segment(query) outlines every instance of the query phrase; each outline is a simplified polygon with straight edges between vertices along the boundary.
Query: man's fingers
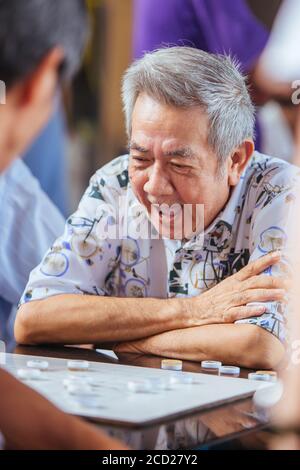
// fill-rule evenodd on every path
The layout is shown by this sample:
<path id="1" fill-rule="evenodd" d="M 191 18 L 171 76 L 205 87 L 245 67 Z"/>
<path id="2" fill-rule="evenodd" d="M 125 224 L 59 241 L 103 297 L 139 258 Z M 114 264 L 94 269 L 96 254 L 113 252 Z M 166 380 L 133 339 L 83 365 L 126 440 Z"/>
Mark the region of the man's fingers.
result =
<path id="1" fill-rule="evenodd" d="M 251 306 L 247 306 L 237 307 L 231 308 L 228 312 L 228 322 L 233 323 L 238 320 L 246 319 L 251 317 L 260 316 L 266 311 L 266 307 L 264 306 L 258 305 L 255 305 Z"/>
<path id="2" fill-rule="evenodd" d="M 286 291 L 283 289 L 250 289 L 240 293 L 236 294 L 232 296 L 232 302 L 234 306 L 240 306 L 248 304 L 246 303 L 256 302 L 279 301 L 284 301 L 286 296 Z"/>
<path id="3" fill-rule="evenodd" d="M 260 275 L 254 276 L 244 281 L 243 286 L 243 290 L 252 289 L 262 288 L 273 289 L 283 289 L 288 290 L 290 284 L 288 280 L 286 278 L 282 277 L 277 277 L 268 275 L 264 275 L 262 274 Z"/>
<path id="4" fill-rule="evenodd" d="M 281 253 L 277 251 L 276 252 L 272 252 L 256 260 L 251 262 L 237 273 L 233 276 L 238 280 L 243 281 L 249 278 L 257 275 L 262 273 L 266 269 L 271 266 L 279 262 L 281 258 Z"/>

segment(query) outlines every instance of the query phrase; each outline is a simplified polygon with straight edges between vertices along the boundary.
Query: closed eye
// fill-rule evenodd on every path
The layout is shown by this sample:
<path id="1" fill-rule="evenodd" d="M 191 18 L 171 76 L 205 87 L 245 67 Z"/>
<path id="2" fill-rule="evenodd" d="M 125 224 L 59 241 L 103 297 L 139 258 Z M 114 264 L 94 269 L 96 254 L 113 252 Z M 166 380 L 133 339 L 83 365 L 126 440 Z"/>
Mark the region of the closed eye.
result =
<path id="1" fill-rule="evenodd" d="M 171 166 L 177 169 L 183 170 L 187 170 L 191 168 L 190 167 L 186 165 L 182 165 L 177 163 L 171 162 L 170 161 Z"/>
<path id="2" fill-rule="evenodd" d="M 186 166 L 175 163 L 172 162 L 171 165 L 177 168 L 188 168 Z"/>
<path id="3" fill-rule="evenodd" d="M 133 156 L 131 157 L 133 161 L 134 159 L 134 161 L 142 163 L 146 163 L 150 161 L 150 159 L 147 159 L 143 157 L 137 156 Z"/>

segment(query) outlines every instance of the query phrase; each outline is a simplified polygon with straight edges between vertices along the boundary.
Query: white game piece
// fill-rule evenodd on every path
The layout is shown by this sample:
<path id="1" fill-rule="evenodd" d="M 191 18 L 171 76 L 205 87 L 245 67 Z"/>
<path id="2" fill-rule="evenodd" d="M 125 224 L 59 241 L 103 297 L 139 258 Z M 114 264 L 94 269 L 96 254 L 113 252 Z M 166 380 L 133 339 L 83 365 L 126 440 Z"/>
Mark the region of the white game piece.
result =
<path id="1" fill-rule="evenodd" d="M 170 385 L 177 385 L 181 382 L 180 381 L 179 375 L 181 374 L 174 374 L 176 373 L 173 374 L 168 377 L 168 382 L 169 380 Z"/>
<path id="2" fill-rule="evenodd" d="M 190 375 L 186 374 L 182 374 L 182 376 L 180 373 L 179 382 L 180 384 L 189 385 L 194 383 L 194 377 Z"/>
<path id="3" fill-rule="evenodd" d="M 219 369 L 219 374 L 227 375 L 238 376 L 239 376 L 240 372 L 240 368 L 235 366 L 221 366 Z"/>
<path id="4" fill-rule="evenodd" d="M 173 373 L 169 378 L 169 382 L 173 385 L 189 385 L 195 383 L 195 380 L 193 376 L 185 373 Z"/>
<path id="5" fill-rule="evenodd" d="M 25 380 L 37 380 L 41 379 L 41 371 L 38 369 L 18 369 L 17 374 L 20 379 Z"/>
<path id="6" fill-rule="evenodd" d="M 92 396 L 81 396 L 76 399 L 76 400 L 79 405 L 84 408 L 103 408 L 103 405 L 101 399 L 98 398 L 100 397 Z"/>
<path id="7" fill-rule="evenodd" d="M 89 376 L 85 374 L 78 374 L 74 375 L 67 375 L 67 376 L 64 380 L 64 382 L 69 383 L 82 383 L 94 386 L 97 382 L 98 385 L 98 381 L 93 377 Z"/>
<path id="8" fill-rule="evenodd" d="M 92 387 L 96 388 L 103 387 L 103 386 L 105 382 L 102 380 L 95 377 L 80 377 L 81 381 L 82 381 Z"/>
<path id="9" fill-rule="evenodd" d="M 103 380 L 92 377 L 88 377 L 90 378 L 86 379 L 88 384 L 92 387 L 98 388 L 99 387 L 103 387 L 103 386 L 105 382 Z"/>
<path id="10" fill-rule="evenodd" d="M 75 378 L 77 377 L 68 377 L 63 380 L 63 384 L 65 388 L 68 388 L 69 386 L 74 384 L 85 385 L 85 381 L 81 377 Z"/>
<path id="11" fill-rule="evenodd" d="M 72 371 L 84 371 L 89 369 L 89 362 L 84 360 L 69 360 L 67 364 L 68 369 Z"/>
<path id="12" fill-rule="evenodd" d="M 256 371 L 257 374 L 264 374 L 268 375 L 273 378 L 274 383 L 277 379 L 277 372 L 275 371 L 261 370 Z"/>
<path id="13" fill-rule="evenodd" d="M 133 381 L 129 381 L 127 384 L 128 390 L 135 393 L 143 393 L 153 391 L 153 387 L 150 380 L 135 380 Z"/>
<path id="14" fill-rule="evenodd" d="M 218 361 L 214 361 L 208 360 L 206 361 L 202 361 L 201 363 L 201 367 L 205 369 L 210 369 L 217 370 L 222 366 L 222 362 Z"/>
<path id="15" fill-rule="evenodd" d="M 66 376 L 66 380 L 67 380 L 75 382 L 81 381 L 80 382 L 88 381 L 89 378 L 90 377 L 85 374 L 81 374 L 80 373 L 76 374 L 73 374 L 75 375 L 69 374 Z"/>
<path id="16" fill-rule="evenodd" d="M 81 384 L 69 383 L 71 384 L 67 385 L 67 390 L 69 394 L 73 395 L 77 395 L 87 397 L 94 396 L 92 397 L 100 395 L 99 394 L 91 389 L 92 388 L 87 385 Z"/>
<path id="17" fill-rule="evenodd" d="M 151 383 L 153 388 L 153 391 L 157 391 L 166 390 L 170 388 L 171 384 L 170 380 L 169 380 L 166 378 L 165 380 L 157 377 L 152 377 L 148 379 Z"/>
<path id="18" fill-rule="evenodd" d="M 248 375 L 248 379 L 251 380 L 264 381 L 271 382 L 275 382 L 277 381 L 277 377 L 270 374 L 259 373 L 255 372 L 257 373 L 249 373 Z"/>
<path id="19" fill-rule="evenodd" d="M 29 360 L 31 361 L 27 361 L 27 367 L 31 369 L 47 370 L 49 366 L 49 364 L 47 361 L 39 360 Z"/>
<path id="20" fill-rule="evenodd" d="M 99 387 L 103 385 L 103 383 L 92 377 L 84 375 L 78 375 L 68 375 L 63 381 L 64 386 L 67 387 L 71 384 L 88 385 L 92 387 Z"/>
<path id="21" fill-rule="evenodd" d="M 182 369 L 183 364 L 181 360 L 180 360 L 165 359 L 161 361 L 161 368 L 165 370 L 170 370 L 181 371 Z"/>
<path id="22" fill-rule="evenodd" d="M 0 341 L 0 363 L 1 365 L 5 365 L 6 361 L 6 346 L 4 341 Z"/>

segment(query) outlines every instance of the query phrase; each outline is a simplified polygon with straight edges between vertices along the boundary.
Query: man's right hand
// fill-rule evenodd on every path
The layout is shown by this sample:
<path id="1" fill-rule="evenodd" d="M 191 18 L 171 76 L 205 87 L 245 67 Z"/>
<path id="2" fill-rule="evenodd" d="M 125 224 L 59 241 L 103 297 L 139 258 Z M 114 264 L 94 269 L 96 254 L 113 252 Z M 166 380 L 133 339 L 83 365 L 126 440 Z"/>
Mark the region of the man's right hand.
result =
<path id="1" fill-rule="evenodd" d="M 190 320 L 190 326 L 199 326 L 205 324 L 233 323 L 238 320 L 261 315 L 266 311 L 266 306 L 263 305 L 264 302 L 276 301 L 283 302 L 285 299 L 287 284 L 287 280 L 282 277 L 277 277 L 261 274 L 269 267 L 279 262 L 282 255 L 278 252 L 272 252 L 250 263 L 238 272 L 224 280 L 201 295 L 186 299 L 182 299 L 187 310 Z M 253 302 L 257 302 L 261 305 L 246 305 Z"/>

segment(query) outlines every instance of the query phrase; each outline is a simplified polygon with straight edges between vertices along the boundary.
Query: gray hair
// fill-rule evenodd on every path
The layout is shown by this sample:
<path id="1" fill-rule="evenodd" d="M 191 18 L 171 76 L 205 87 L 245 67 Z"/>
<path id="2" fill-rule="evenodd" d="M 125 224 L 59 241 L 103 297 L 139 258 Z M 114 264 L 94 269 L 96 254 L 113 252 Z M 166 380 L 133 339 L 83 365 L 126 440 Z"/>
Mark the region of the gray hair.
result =
<path id="1" fill-rule="evenodd" d="M 209 128 L 208 143 L 221 161 L 225 160 L 237 146 L 241 145 L 245 139 L 254 137 L 255 110 L 248 91 L 245 77 L 241 74 L 239 65 L 237 61 L 228 56 L 211 54 L 191 47 L 167 47 L 146 54 L 140 59 L 134 62 L 127 70 L 124 76 L 122 89 L 123 105 L 126 121 L 126 127 L 129 138 L 131 133 L 131 125 L 133 109 L 139 94 L 145 93 L 154 99 L 169 105 L 185 108 L 196 106 L 201 106 L 207 114 L 209 121 Z"/>

